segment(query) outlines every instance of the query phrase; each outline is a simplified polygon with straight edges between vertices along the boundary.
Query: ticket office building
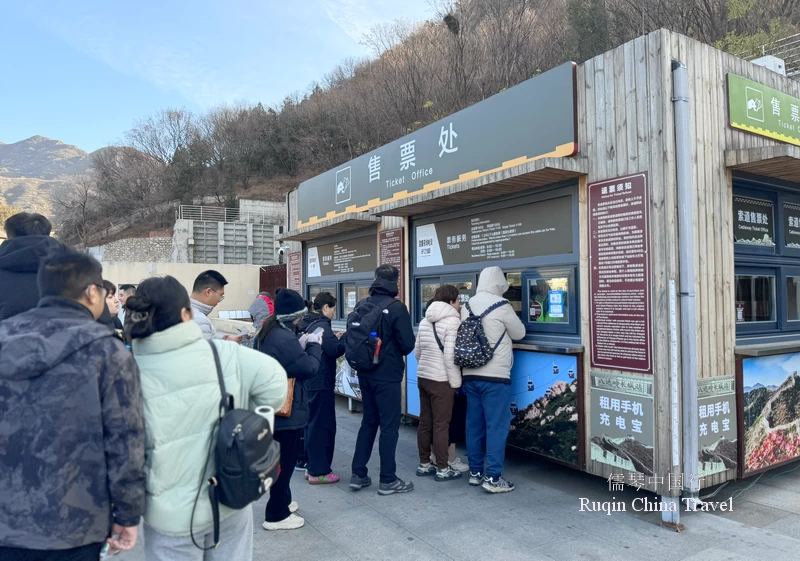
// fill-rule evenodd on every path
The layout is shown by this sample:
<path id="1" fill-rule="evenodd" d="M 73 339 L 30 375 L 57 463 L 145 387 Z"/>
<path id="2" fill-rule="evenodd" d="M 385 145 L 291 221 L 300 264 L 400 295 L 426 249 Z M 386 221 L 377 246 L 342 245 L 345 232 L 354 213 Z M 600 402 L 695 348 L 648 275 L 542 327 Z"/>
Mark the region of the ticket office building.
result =
<path id="1" fill-rule="evenodd" d="M 800 411 L 792 408 L 794 388 L 800 388 L 800 134 L 788 130 L 794 105 L 800 107 L 798 83 L 680 35 L 662 29 L 581 64 L 561 66 L 301 184 L 289 197 L 290 234 L 303 258 L 303 286 L 308 295 L 321 289 L 335 290 L 340 300 L 339 319 L 365 294 L 372 277 L 366 266 L 311 277 L 308 252 L 322 245 L 369 235 L 376 252 L 371 269 L 381 261 L 381 232 L 402 232 L 401 296 L 417 326 L 437 286 L 457 285 L 464 303 L 476 292 L 479 272 L 491 264 L 503 268 L 509 284 L 508 299 L 526 326 L 526 338 L 515 343 L 509 444 L 606 478 L 616 475 L 664 496 L 678 496 L 682 489 L 665 488 L 670 476 L 683 475 L 689 439 L 697 444 L 695 476 L 706 487 L 782 464 L 800 456 Z M 688 100 L 692 235 L 679 241 L 678 165 L 680 144 L 674 97 Z M 681 398 L 683 387 L 681 292 L 696 296 L 696 403 L 685 404 Z M 405 405 L 409 415 L 419 412 L 414 355 L 408 358 Z M 680 287 L 680 243 L 692 246 L 694 287 Z M 676 74 L 683 67 L 689 79 L 685 96 L 674 96 Z M 772 120 L 773 97 L 787 111 L 782 124 Z M 685 408 L 696 411 L 694 421 L 685 419 Z"/>

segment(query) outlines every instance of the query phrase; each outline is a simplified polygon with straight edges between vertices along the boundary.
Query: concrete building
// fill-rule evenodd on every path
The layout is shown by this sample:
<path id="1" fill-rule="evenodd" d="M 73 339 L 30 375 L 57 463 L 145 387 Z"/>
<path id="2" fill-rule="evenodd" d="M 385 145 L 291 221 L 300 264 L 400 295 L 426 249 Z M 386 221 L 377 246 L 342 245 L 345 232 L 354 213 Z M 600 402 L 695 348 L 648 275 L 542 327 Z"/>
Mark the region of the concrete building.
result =
<path id="1" fill-rule="evenodd" d="M 172 249 L 170 257 L 171 262 L 248 264 L 264 266 L 282 264 L 285 250 L 278 237 L 284 232 L 286 221 L 286 208 L 283 202 L 241 200 L 239 209 L 212 207 L 180 206 L 174 229 Z"/>
<path id="2" fill-rule="evenodd" d="M 89 252 L 103 263 L 141 262 L 164 263 L 242 264 L 266 266 L 284 263 L 288 245 L 280 242 L 279 237 L 285 231 L 286 217 L 286 207 L 284 202 L 240 200 L 240 207 L 236 209 L 219 207 L 182 205 L 178 207 L 175 223 L 171 231 L 154 232 L 147 238 L 127 238 L 89 248 Z"/>

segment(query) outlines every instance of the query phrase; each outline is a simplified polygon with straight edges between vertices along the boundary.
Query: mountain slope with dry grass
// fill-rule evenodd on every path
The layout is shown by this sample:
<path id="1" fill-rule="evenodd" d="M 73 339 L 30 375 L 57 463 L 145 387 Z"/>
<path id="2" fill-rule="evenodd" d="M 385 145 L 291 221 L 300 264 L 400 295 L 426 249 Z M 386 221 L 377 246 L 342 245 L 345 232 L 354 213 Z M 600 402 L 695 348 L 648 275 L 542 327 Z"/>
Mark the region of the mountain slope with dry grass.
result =
<path id="1" fill-rule="evenodd" d="M 0 143 L 0 200 L 24 210 L 38 212 L 51 216 L 55 214 L 55 200 L 66 193 L 79 177 L 91 169 L 92 162 L 91 155 L 78 147 L 40 136 L 34 136 L 25 140 L 9 144 Z"/>

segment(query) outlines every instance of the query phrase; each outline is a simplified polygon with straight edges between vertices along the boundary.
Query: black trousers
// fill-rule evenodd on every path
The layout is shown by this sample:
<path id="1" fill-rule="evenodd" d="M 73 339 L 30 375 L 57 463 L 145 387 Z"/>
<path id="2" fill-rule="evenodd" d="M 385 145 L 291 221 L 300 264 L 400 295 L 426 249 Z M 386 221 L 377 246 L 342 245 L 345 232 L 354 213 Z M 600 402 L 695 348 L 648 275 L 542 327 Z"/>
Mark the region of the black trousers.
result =
<path id="1" fill-rule="evenodd" d="M 467 399 L 466 395 L 456 395 L 454 399 L 451 421 L 449 427 L 449 444 L 457 444 L 465 441 L 465 435 L 467 411 Z"/>
<path id="2" fill-rule="evenodd" d="M 100 552 L 104 544 L 102 543 L 97 543 L 66 550 L 40 550 L 0 547 L 0 560 L 5 561 L 98 561 Z"/>
<path id="3" fill-rule="evenodd" d="M 334 452 L 336 431 L 335 398 L 333 390 L 308 391 L 309 403 L 309 421 L 305 434 L 305 450 L 308 463 L 308 472 L 310 476 L 319 477 L 331 473 Z"/>
<path id="4" fill-rule="evenodd" d="M 401 415 L 401 382 L 375 381 L 365 377 L 359 377 L 359 383 L 362 395 L 363 414 L 361 426 L 358 435 L 352 465 L 352 473 L 362 478 L 367 476 L 368 471 L 367 467 L 378 431 L 380 427 L 379 451 L 380 457 L 380 483 L 392 483 L 397 479 L 395 454 L 398 440 Z"/>
<path id="5" fill-rule="evenodd" d="M 304 429 L 295 429 L 293 430 L 283 430 L 275 432 L 274 438 L 280 443 L 280 474 L 270 489 L 270 496 L 265 509 L 265 521 L 270 522 L 278 522 L 284 520 L 290 516 L 289 505 L 292 499 L 290 484 L 297 458 L 302 450 L 301 436 Z"/>

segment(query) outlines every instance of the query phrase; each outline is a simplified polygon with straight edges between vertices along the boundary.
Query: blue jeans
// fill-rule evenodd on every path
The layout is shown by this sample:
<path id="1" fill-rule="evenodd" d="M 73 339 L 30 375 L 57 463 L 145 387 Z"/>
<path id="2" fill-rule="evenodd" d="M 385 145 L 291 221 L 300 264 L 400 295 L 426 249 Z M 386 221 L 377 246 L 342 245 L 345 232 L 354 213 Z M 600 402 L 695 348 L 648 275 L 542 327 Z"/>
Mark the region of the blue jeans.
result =
<path id="1" fill-rule="evenodd" d="M 467 399 L 466 442 L 468 460 L 470 471 L 484 473 L 487 477 L 497 478 L 503 474 L 506 441 L 509 433 L 511 417 L 510 408 L 511 386 L 500 382 L 490 382 L 469 380 L 464 383 Z"/>

